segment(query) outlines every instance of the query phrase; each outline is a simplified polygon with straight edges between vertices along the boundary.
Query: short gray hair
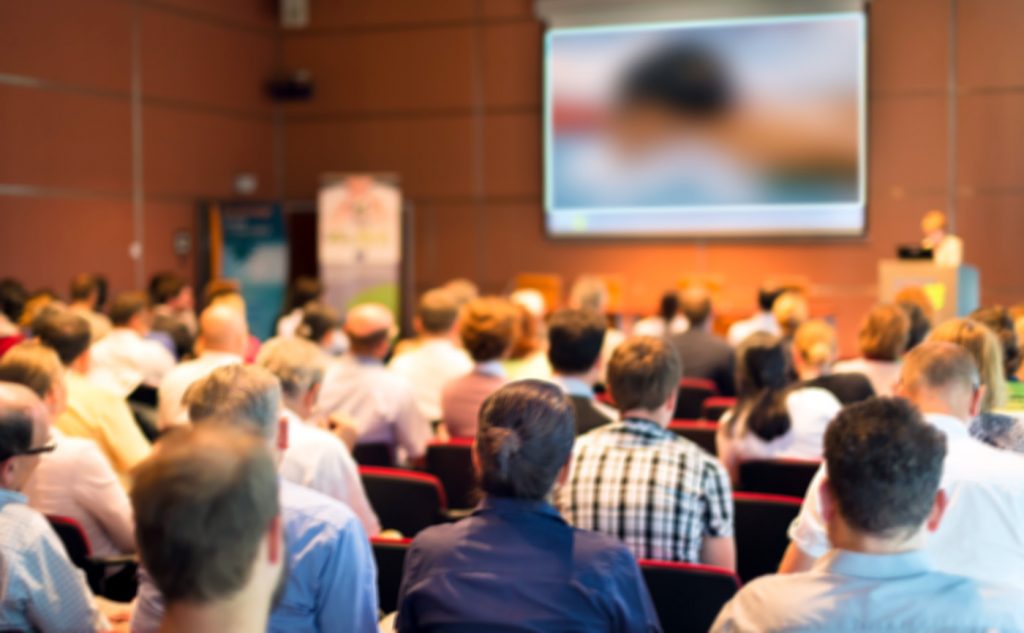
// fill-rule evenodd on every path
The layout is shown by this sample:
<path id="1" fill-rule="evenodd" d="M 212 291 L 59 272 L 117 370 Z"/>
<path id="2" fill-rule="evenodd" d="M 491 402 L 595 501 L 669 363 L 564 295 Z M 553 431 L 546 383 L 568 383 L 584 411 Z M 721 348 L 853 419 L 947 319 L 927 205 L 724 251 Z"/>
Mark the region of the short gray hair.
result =
<path id="1" fill-rule="evenodd" d="M 321 348 L 311 341 L 297 337 L 278 337 L 266 342 L 261 348 L 256 360 L 256 364 L 272 373 L 279 381 L 284 395 L 289 398 L 303 397 L 313 386 L 322 382 L 326 366 L 326 358 Z"/>
<path id="2" fill-rule="evenodd" d="M 217 368 L 207 376 L 192 383 L 184 394 L 183 404 L 187 407 L 191 423 L 215 422 L 245 428 L 267 438 L 272 438 L 276 435 L 281 401 L 281 388 L 275 376 L 263 368 L 238 364 L 233 364 Z"/>

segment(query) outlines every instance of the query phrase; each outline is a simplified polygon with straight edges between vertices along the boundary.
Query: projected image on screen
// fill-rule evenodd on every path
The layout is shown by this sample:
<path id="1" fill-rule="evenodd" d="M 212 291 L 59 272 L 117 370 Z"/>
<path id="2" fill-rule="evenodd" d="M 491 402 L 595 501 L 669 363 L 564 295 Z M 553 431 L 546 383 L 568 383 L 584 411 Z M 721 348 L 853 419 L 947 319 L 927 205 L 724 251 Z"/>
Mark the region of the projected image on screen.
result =
<path id="1" fill-rule="evenodd" d="M 546 198 L 548 230 L 555 235 L 669 235 L 857 234 L 863 231 L 863 153 L 864 17 L 860 14 L 834 14 L 826 16 L 658 25 L 556 29 L 548 32 L 546 49 Z"/>

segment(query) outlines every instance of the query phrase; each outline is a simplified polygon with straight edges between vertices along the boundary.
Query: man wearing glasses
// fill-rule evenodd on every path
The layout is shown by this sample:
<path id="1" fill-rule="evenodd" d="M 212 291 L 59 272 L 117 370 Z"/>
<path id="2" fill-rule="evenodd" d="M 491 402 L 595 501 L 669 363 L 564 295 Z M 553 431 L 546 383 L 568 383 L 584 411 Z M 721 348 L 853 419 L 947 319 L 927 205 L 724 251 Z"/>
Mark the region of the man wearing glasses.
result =
<path id="1" fill-rule="evenodd" d="M 43 515 L 27 506 L 25 496 L 20 492 L 38 464 L 40 454 L 52 451 L 55 447 L 49 440 L 49 426 L 45 408 L 37 396 L 24 386 L 0 382 L 0 573 L 4 579 L 0 591 L 0 630 L 69 631 L 96 631 L 105 629 L 105 620 L 96 607 L 82 572 L 70 562 L 63 546 Z"/>

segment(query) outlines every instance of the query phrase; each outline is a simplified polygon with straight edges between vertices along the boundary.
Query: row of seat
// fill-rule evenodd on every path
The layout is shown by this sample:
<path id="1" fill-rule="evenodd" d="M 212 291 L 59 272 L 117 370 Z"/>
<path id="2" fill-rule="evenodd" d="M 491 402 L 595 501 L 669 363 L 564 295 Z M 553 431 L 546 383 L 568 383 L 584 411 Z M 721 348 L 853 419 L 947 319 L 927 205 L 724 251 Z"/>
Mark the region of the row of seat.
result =
<path id="1" fill-rule="evenodd" d="M 683 378 L 680 382 L 674 417 L 678 419 L 700 419 L 718 420 L 722 414 L 736 403 L 736 398 L 720 396 L 716 384 L 711 380 L 700 378 Z M 598 399 L 607 404 L 612 405 L 611 395 L 605 392 L 598 395 Z"/>

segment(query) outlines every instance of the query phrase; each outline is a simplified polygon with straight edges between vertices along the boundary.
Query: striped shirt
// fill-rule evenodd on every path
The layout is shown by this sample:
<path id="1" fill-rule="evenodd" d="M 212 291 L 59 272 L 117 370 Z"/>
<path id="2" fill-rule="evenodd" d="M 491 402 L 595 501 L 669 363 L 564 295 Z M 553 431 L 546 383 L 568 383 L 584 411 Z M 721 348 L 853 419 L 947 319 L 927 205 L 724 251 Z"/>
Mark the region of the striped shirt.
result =
<path id="1" fill-rule="evenodd" d="M 574 447 L 569 478 L 557 493 L 558 508 L 567 521 L 576 527 L 605 533 L 622 540 L 637 558 L 670 561 L 699 562 L 703 537 L 730 537 L 733 533 L 733 508 L 729 478 L 721 464 L 693 443 L 647 420 L 628 419 L 621 422 L 600 427 L 578 438 Z"/>

